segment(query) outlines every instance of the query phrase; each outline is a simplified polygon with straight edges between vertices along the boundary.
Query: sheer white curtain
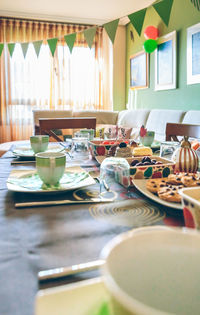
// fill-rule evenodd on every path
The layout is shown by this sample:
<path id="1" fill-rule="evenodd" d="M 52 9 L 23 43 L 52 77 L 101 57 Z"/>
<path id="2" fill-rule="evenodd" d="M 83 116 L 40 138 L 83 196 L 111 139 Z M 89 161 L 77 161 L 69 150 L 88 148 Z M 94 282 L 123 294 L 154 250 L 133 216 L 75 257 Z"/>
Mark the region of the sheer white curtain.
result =
<path id="1" fill-rule="evenodd" d="M 80 41 L 75 45 L 71 54 L 66 44 L 61 41 L 58 42 L 54 58 L 52 56 L 48 45 L 44 43 L 41 47 L 39 56 L 37 57 L 33 46 L 30 42 L 25 59 L 20 44 L 16 44 L 13 54 L 11 58 L 6 45 L 1 59 L 0 80 L 3 85 L 4 94 L 0 95 L 3 100 L 1 105 L 2 121 L 0 128 L 0 142 L 24 139 L 28 139 L 33 132 L 32 109 L 67 109 L 80 110 L 99 109 L 112 110 L 112 45 L 107 35 L 101 31 L 97 31 L 94 45 L 91 49 L 84 43 Z"/>

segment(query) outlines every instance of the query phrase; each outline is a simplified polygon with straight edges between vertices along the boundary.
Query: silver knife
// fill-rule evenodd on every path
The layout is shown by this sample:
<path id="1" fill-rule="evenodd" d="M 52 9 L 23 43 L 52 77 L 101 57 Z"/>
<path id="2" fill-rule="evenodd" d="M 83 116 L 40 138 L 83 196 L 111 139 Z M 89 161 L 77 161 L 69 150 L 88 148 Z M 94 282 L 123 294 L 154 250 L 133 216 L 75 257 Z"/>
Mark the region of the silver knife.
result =
<path id="1" fill-rule="evenodd" d="M 33 207 L 44 206 L 53 206 L 57 205 L 74 204 L 79 204 L 96 203 L 100 203 L 113 202 L 114 200 L 115 199 L 97 198 L 90 198 L 92 199 L 80 200 L 59 200 L 45 201 L 31 202 L 17 203 L 15 204 L 15 208 Z"/>
<path id="2" fill-rule="evenodd" d="M 11 160 L 11 165 L 18 164 L 22 164 L 35 163 L 35 160 L 25 160 L 17 161 L 13 160 L 12 162 Z"/>
<path id="3" fill-rule="evenodd" d="M 106 262 L 103 260 L 94 260 L 96 261 L 92 261 L 75 265 L 74 265 L 67 267 L 62 267 L 46 270 L 41 271 L 38 273 L 38 277 L 40 281 L 53 279 L 61 277 L 63 277 L 71 275 L 82 272 L 91 271 L 97 269 L 98 269 Z"/>

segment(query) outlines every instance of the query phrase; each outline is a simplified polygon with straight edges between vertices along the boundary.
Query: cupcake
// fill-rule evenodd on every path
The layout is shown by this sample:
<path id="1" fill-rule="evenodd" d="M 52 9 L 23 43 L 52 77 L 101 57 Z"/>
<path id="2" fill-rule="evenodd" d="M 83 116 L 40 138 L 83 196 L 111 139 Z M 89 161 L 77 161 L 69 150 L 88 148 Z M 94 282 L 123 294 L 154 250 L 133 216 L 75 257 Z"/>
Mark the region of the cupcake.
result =
<path id="1" fill-rule="evenodd" d="M 115 153 L 115 157 L 124 157 L 122 158 L 132 157 L 132 151 L 129 145 L 128 147 L 127 144 L 125 142 L 121 142 L 117 148 Z"/>

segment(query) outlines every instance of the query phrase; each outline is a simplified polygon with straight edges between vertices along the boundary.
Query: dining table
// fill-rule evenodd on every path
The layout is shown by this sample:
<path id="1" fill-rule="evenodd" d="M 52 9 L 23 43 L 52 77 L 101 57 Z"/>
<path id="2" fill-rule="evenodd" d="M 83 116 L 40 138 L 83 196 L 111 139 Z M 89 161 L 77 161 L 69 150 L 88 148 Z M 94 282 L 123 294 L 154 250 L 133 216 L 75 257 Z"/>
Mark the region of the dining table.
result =
<path id="1" fill-rule="evenodd" d="M 184 226 L 183 211 L 166 207 L 149 199 L 139 191 L 134 186 L 127 188 L 114 181 L 110 187 L 110 194 L 115 197 L 115 201 L 104 203 L 80 203 L 33 207 L 29 206 L 20 208 L 15 207 L 17 203 L 68 199 L 79 200 L 88 196 L 99 196 L 99 182 L 97 181 L 92 185 L 53 194 L 54 193 L 41 194 L 15 191 L 8 189 L 7 180 L 13 170 L 35 170 L 35 160 L 29 161 L 23 160 L 13 155 L 13 147 L 0 158 L 0 277 L 0 315 L 35 315 L 35 298 L 39 289 L 82 280 L 99 276 L 99 270 L 78 273 L 58 279 L 50 279 L 40 280 L 38 276 L 41 271 L 84 263 L 98 260 L 102 250 L 106 243 L 119 234 L 143 226 L 155 225 Z M 98 174 L 100 166 L 94 158 L 90 157 L 84 161 L 73 159 L 67 156 L 67 167 L 78 166 L 90 173 L 94 172 Z"/>

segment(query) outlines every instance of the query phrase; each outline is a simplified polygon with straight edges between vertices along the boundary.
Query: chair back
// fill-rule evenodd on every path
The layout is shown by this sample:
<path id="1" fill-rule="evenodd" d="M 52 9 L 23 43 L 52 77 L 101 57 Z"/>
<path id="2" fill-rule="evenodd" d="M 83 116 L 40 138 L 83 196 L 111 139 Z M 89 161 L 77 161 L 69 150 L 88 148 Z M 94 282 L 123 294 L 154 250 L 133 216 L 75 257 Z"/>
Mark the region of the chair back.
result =
<path id="1" fill-rule="evenodd" d="M 54 130 L 73 129 L 80 129 L 84 128 L 91 129 L 96 129 L 96 118 L 94 117 L 82 117 L 78 118 L 74 117 L 69 117 L 71 118 L 40 118 L 39 120 L 40 134 L 46 134 L 54 138 L 56 141 L 61 142 L 64 140 L 56 134 Z"/>
<path id="2" fill-rule="evenodd" d="M 187 136 L 192 138 L 196 138 L 200 139 L 200 125 L 185 124 L 179 123 L 167 123 L 166 128 L 166 141 L 179 141 L 177 137 L 178 136 Z"/>

